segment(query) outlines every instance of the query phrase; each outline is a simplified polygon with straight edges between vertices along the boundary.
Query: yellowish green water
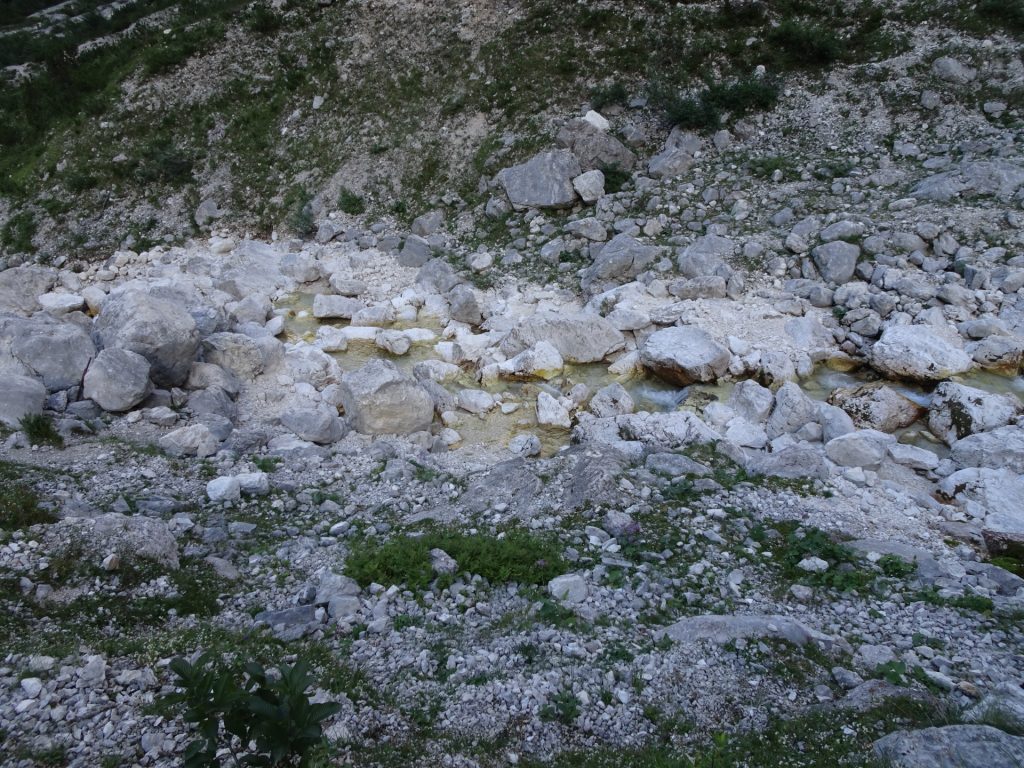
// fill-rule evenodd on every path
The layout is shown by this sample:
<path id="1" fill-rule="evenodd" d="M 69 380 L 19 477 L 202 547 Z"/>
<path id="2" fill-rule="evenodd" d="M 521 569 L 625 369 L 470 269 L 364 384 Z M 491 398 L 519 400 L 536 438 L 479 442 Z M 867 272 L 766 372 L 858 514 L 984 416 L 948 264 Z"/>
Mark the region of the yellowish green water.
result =
<path id="1" fill-rule="evenodd" d="M 461 412 L 455 428 L 463 438 L 460 446 L 505 446 L 515 435 L 528 432 L 537 435 L 542 445 L 542 455 L 552 455 L 568 443 L 568 430 L 536 424 L 536 399 L 542 389 L 555 396 L 567 394 L 577 384 L 585 384 L 591 394 L 614 382 L 620 383 L 632 397 L 638 411 L 662 412 L 684 408 L 700 412 L 711 401 L 727 401 L 736 383 L 729 382 L 680 388 L 640 372 L 619 376 L 609 373 L 607 364 L 568 365 L 560 375 L 549 381 L 500 380 L 481 384 L 472 370 L 445 385 L 453 394 L 465 388 L 486 390 L 520 406 L 515 412 L 507 415 L 496 409 L 483 417 Z M 393 356 L 371 342 L 353 341 L 345 352 L 331 353 L 343 370 L 355 370 L 373 359 L 388 358 L 401 370 L 409 374 L 416 363 L 437 358 L 433 342 L 414 344 L 406 355 Z M 318 328 L 324 325 L 347 327 L 348 321 L 320 321 L 312 316 L 313 294 L 295 293 L 279 301 L 277 307 L 289 310 L 285 320 L 285 336 L 288 341 L 314 342 Z M 824 402 L 836 388 L 857 386 L 879 379 L 870 369 L 838 370 L 835 365 L 821 364 L 800 384 L 809 397 Z M 1024 401 L 1024 377 L 1013 377 L 980 371 L 953 378 L 957 382 L 993 393 L 1012 394 Z M 922 424 L 918 423 L 897 434 L 901 441 L 944 452 Z M 930 405 L 932 388 L 905 382 L 888 382 L 889 386 L 923 407 Z M 440 336 L 442 329 L 434 319 L 398 322 L 387 326 L 392 329 L 427 328 Z"/>

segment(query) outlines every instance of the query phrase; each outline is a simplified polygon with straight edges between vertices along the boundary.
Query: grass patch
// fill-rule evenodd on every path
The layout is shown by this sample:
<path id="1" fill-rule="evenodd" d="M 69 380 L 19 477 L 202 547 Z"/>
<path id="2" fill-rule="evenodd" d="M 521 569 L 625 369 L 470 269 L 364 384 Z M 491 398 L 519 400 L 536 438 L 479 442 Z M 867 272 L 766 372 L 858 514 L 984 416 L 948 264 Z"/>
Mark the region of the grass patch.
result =
<path id="1" fill-rule="evenodd" d="M 355 215 L 360 215 L 366 212 L 366 205 L 364 200 L 361 196 L 345 187 L 342 187 L 339 192 L 337 202 L 339 210 L 346 214 Z"/>
<path id="2" fill-rule="evenodd" d="M 609 106 L 617 105 L 624 106 L 628 100 L 628 91 L 624 83 L 620 81 L 615 81 L 608 84 L 598 86 L 592 89 L 590 93 L 590 102 L 593 109 L 599 112 Z"/>
<path id="3" fill-rule="evenodd" d="M 457 561 L 460 572 L 482 576 L 492 583 L 543 584 L 565 571 L 560 546 L 556 541 L 513 529 L 500 538 L 484 534 L 465 534 L 452 531 L 433 531 L 420 536 L 401 535 L 381 544 L 363 542 L 354 545 L 346 561 L 344 572 L 365 587 L 372 583 L 388 585 L 403 584 L 413 590 L 426 590 L 436 577 L 431 566 L 430 550 L 440 548 Z M 439 584 L 450 583 L 452 576 L 439 578 Z"/>
<path id="4" fill-rule="evenodd" d="M 58 448 L 63 447 L 63 439 L 56 430 L 50 417 L 40 414 L 30 414 L 23 417 L 20 421 L 20 428 L 32 445 L 50 445 Z"/>
<path id="5" fill-rule="evenodd" d="M 735 118 L 755 112 L 773 109 L 778 102 L 779 86 L 775 80 L 768 78 L 747 78 L 729 82 L 709 83 L 703 90 L 691 95 L 686 95 L 663 83 L 652 83 L 650 94 L 652 103 L 661 108 L 670 124 L 693 130 L 713 130 L 721 126 L 724 114 L 728 114 Z"/>
<path id="6" fill-rule="evenodd" d="M 38 524 L 46 524 L 55 522 L 57 518 L 52 512 L 40 507 L 38 497 L 32 488 L 21 481 L 16 465 L 0 461 L 0 529 L 9 530 L 19 530 Z"/>

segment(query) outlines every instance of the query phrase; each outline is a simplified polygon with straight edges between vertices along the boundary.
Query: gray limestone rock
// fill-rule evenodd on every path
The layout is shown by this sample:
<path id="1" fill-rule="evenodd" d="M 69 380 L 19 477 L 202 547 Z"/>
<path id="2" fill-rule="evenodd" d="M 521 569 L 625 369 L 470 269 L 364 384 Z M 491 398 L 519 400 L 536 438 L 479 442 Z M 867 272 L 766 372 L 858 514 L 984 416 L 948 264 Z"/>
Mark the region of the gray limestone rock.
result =
<path id="1" fill-rule="evenodd" d="M 377 359 L 370 362 L 358 369 L 343 375 L 340 387 L 340 395 L 347 419 L 355 430 L 364 434 L 407 434 L 429 429 L 433 417 L 434 407 L 433 401 L 428 392 L 415 382 L 404 375 L 389 361 Z"/>
<path id="2" fill-rule="evenodd" d="M 659 330 L 649 336 L 640 351 L 640 360 L 643 367 L 667 381 L 684 386 L 696 382 L 707 382 L 714 381 L 725 373 L 731 360 L 730 352 L 714 340 L 707 332 L 695 327 L 683 326 Z"/>
<path id="3" fill-rule="evenodd" d="M 538 154 L 525 163 L 504 169 L 498 173 L 497 178 L 515 209 L 522 210 L 529 208 L 568 208 L 578 199 L 572 181 L 583 172 L 579 161 L 573 153 L 567 150 L 554 150 Z"/>
<path id="4" fill-rule="evenodd" d="M 150 364 L 144 357 L 128 350 L 107 348 L 101 351 L 89 367 L 84 378 L 83 396 L 92 400 L 105 410 L 113 412 L 122 412 L 130 410 L 143 401 L 151 391 L 152 385 L 149 379 Z"/>
<path id="5" fill-rule="evenodd" d="M 95 332 L 103 348 L 115 347 L 129 350 L 145 357 L 151 364 L 150 376 L 156 385 L 169 387 L 182 385 L 186 381 L 199 346 L 199 332 L 193 317 L 178 303 L 138 291 L 127 291 L 107 299 L 95 324 Z"/>

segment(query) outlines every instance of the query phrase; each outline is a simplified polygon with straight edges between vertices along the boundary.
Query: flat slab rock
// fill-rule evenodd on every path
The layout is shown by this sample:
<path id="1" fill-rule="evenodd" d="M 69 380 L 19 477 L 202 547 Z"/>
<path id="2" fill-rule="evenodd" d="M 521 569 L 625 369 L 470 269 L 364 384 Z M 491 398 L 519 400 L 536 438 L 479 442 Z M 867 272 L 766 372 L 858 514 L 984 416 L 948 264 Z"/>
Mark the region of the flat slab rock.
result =
<path id="1" fill-rule="evenodd" d="M 890 734 L 875 742 L 874 751 L 879 758 L 889 761 L 894 768 L 1017 768 L 1024 764 L 1024 738 L 1012 736 L 991 726 L 971 725 L 953 725 L 912 731 L 901 731 Z"/>
<path id="2" fill-rule="evenodd" d="M 666 636 L 678 643 L 691 643 L 709 640 L 720 645 L 739 639 L 760 638 L 776 638 L 786 640 L 801 647 L 812 641 L 821 642 L 830 645 L 836 642 L 834 638 L 816 631 L 791 618 L 777 615 L 704 615 L 682 619 L 656 634 L 656 641 Z"/>

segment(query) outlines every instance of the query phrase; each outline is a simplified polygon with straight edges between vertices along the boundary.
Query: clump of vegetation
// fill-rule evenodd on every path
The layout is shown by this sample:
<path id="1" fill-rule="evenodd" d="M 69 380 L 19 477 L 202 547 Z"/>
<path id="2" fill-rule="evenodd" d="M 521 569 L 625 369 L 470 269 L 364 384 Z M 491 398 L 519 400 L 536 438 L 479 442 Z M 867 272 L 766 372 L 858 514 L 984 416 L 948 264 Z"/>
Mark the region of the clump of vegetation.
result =
<path id="1" fill-rule="evenodd" d="M 341 710 L 338 703 L 311 703 L 307 692 L 314 682 L 307 663 L 301 660 L 293 666 L 279 665 L 275 676 L 254 662 L 246 663 L 240 671 L 217 661 L 209 654 L 203 654 L 193 665 L 181 658 L 174 659 L 169 666 L 177 676 L 180 691 L 165 697 L 164 703 L 183 708 L 183 718 L 195 726 L 199 736 L 184 751 L 185 768 L 208 768 L 212 766 L 308 766 L 315 749 L 327 747 L 323 732 L 323 722 Z"/>
<path id="2" fill-rule="evenodd" d="M 56 518 L 53 513 L 41 507 L 37 496 L 32 488 L 20 481 L 15 466 L 4 462 L 0 466 L 0 529 L 17 530 L 38 524 L 55 522 Z"/>
<path id="3" fill-rule="evenodd" d="M 734 118 L 774 108 L 778 101 L 779 87 L 775 80 L 768 78 L 748 78 L 726 83 L 711 83 L 695 95 L 683 95 L 659 82 L 651 86 L 651 100 L 663 109 L 669 123 L 683 128 L 695 130 L 710 130 L 718 128 L 722 122 L 723 114 L 728 113 Z"/>
<path id="4" fill-rule="evenodd" d="M 602 166 L 601 170 L 604 175 L 605 181 L 604 187 L 606 194 L 614 194 L 622 190 L 625 184 L 631 180 L 631 173 L 615 166 Z"/>
<path id="5" fill-rule="evenodd" d="M 402 535 L 381 544 L 362 543 L 353 547 L 346 561 L 345 572 L 364 587 L 374 582 L 387 585 L 402 584 L 414 590 L 425 590 L 435 578 L 429 551 L 440 548 L 456 561 L 460 572 L 479 575 L 494 583 L 544 584 L 565 570 L 560 545 L 554 539 L 544 539 L 524 531 L 512 530 L 500 538 L 485 534 L 466 534 L 450 531 L 434 531 L 420 536 Z M 438 578 L 440 587 L 450 582 L 453 577 L 449 575 Z"/>
<path id="6" fill-rule="evenodd" d="M 768 32 L 766 38 L 769 48 L 773 51 L 779 65 L 787 68 L 800 67 L 810 68 L 827 66 L 838 60 L 843 54 L 843 45 L 831 30 L 819 25 L 787 17 L 776 27 Z"/>
<path id="7" fill-rule="evenodd" d="M 32 445 L 51 445 L 55 447 L 63 447 L 63 439 L 54 427 L 52 419 L 42 414 L 30 414 L 23 417 L 20 421 L 20 428 Z"/>
<path id="8" fill-rule="evenodd" d="M 571 725 L 580 714 L 579 701 L 570 689 L 563 689 L 554 695 L 546 706 L 540 711 L 541 720 L 557 721 L 565 725 Z"/>
<path id="9" fill-rule="evenodd" d="M 763 179 L 771 178 L 777 170 L 781 174 L 783 179 L 787 179 L 792 178 L 795 174 L 794 166 L 791 160 L 787 158 L 779 156 L 764 156 L 766 157 L 755 158 L 749 161 L 748 166 L 751 172 L 756 176 Z"/>
<path id="10" fill-rule="evenodd" d="M 29 211 L 22 211 L 9 219 L 0 233 L 0 242 L 13 252 L 34 253 L 35 249 L 32 240 L 37 230 L 37 225 L 34 215 Z"/>
<path id="11" fill-rule="evenodd" d="M 253 463 L 259 471 L 269 474 L 275 472 L 282 461 L 281 457 L 273 456 L 261 456 L 253 458 Z"/>
<path id="12" fill-rule="evenodd" d="M 339 192 L 337 204 L 339 209 L 344 213 L 352 215 L 360 215 L 366 212 L 366 205 L 364 199 L 359 195 L 346 187 L 342 187 Z"/>
<path id="13" fill-rule="evenodd" d="M 1024 32 L 1024 0 L 982 0 L 974 7 L 978 15 L 996 26 L 1001 27 L 1009 31 L 1020 33 Z"/>
<path id="14" fill-rule="evenodd" d="M 590 102 L 593 109 L 600 112 L 607 107 L 613 105 L 625 105 L 628 99 L 628 92 L 626 86 L 620 81 L 617 80 L 611 83 L 594 87 L 590 93 Z"/>
<path id="15" fill-rule="evenodd" d="M 268 36 L 274 34 L 282 27 L 284 20 L 282 15 L 265 3 L 256 3 L 246 16 L 245 25 L 249 30 L 259 34 Z"/>

